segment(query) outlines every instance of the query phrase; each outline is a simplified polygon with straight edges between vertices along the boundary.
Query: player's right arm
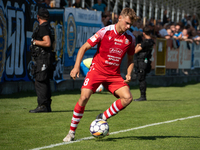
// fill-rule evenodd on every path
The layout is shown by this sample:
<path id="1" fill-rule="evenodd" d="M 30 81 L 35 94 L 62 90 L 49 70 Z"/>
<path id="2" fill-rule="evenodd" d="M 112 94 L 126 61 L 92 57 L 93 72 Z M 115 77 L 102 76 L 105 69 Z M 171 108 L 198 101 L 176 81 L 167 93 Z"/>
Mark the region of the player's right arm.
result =
<path id="1" fill-rule="evenodd" d="M 140 51 L 142 50 L 141 44 L 139 44 L 141 43 L 137 44 L 135 48 L 135 52 L 136 54 Z"/>
<path id="2" fill-rule="evenodd" d="M 85 53 L 88 49 L 92 48 L 92 46 L 87 42 L 83 45 L 81 45 L 83 46 L 79 49 L 76 60 L 74 67 L 71 71 L 70 74 L 70 76 L 74 79 L 77 77 L 79 77 L 80 69 L 80 64 Z"/>

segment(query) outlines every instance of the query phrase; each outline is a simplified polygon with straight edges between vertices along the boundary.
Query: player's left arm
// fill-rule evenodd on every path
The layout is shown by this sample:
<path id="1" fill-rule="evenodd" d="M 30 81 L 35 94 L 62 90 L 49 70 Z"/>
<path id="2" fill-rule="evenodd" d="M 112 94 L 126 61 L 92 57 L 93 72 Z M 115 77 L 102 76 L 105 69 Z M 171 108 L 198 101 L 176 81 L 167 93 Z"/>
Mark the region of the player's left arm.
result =
<path id="1" fill-rule="evenodd" d="M 131 80 L 131 74 L 133 70 L 134 65 L 133 61 L 134 57 L 134 55 L 128 55 L 128 62 L 127 69 L 126 80 L 125 78 L 124 82 L 129 83 Z"/>

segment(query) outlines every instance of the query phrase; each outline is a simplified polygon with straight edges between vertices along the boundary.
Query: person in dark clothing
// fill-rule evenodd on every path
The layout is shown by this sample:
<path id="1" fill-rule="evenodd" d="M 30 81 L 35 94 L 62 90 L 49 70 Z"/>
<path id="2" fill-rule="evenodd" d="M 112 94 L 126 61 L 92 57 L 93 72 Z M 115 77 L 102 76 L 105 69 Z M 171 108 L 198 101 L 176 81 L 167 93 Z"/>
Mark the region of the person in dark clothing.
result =
<path id="1" fill-rule="evenodd" d="M 163 20 L 163 25 L 165 25 L 165 24 L 170 22 L 170 20 L 167 16 L 167 10 L 164 11 Z"/>
<path id="2" fill-rule="evenodd" d="M 146 98 L 146 76 L 151 70 L 151 60 L 153 45 L 155 44 L 153 40 L 152 40 L 150 35 L 151 33 L 151 31 L 149 27 L 147 25 L 143 30 L 143 34 L 144 40 L 136 46 L 135 51 L 136 55 L 136 59 L 134 63 L 136 70 L 137 76 L 138 76 L 140 92 L 141 93 L 141 97 L 137 99 L 134 99 L 134 101 L 144 101 L 148 100 Z"/>
<path id="3" fill-rule="evenodd" d="M 47 112 L 51 112 L 51 95 L 50 82 L 50 78 L 52 78 L 53 73 L 51 69 L 51 56 L 52 44 L 53 42 L 51 38 L 51 33 L 50 26 L 48 22 L 49 14 L 48 10 L 45 8 L 41 8 L 38 10 L 37 19 L 39 23 L 39 24 L 35 31 L 33 32 L 32 39 L 32 43 L 30 48 L 32 57 L 34 58 L 35 62 L 34 66 L 32 68 L 31 72 L 35 79 L 35 88 L 37 96 L 37 100 L 38 104 L 37 108 L 28 112 L 32 113 Z"/>
<path id="4" fill-rule="evenodd" d="M 196 15 L 193 15 L 192 24 L 192 25 L 197 31 L 197 26 L 199 25 L 198 20 L 197 18 L 196 20 Z"/>
<path id="5" fill-rule="evenodd" d="M 75 3 L 72 4 L 72 7 L 78 8 L 82 8 L 81 0 L 75 0 Z"/>

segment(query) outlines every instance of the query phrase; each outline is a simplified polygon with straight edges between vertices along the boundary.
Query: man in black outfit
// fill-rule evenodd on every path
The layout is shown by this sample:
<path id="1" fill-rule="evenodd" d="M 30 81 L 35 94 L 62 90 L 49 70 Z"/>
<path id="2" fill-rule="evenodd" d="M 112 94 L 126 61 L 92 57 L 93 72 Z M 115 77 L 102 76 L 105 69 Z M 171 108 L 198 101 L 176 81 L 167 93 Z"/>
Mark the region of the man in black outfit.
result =
<path id="1" fill-rule="evenodd" d="M 45 8 L 40 8 L 37 15 L 37 19 L 39 23 L 39 25 L 33 33 L 32 38 L 32 44 L 30 48 L 32 56 L 35 60 L 35 64 L 32 68 L 32 74 L 35 78 L 35 88 L 37 96 L 37 100 L 38 104 L 37 108 L 28 112 L 32 113 L 47 112 L 51 112 L 51 94 L 50 83 L 50 79 L 52 76 L 51 63 L 50 56 L 52 48 L 51 43 L 54 41 L 51 41 L 51 34 L 49 25 L 48 21 L 49 17 L 49 13 L 47 9 Z"/>
<path id="2" fill-rule="evenodd" d="M 151 31 L 149 27 L 147 25 L 145 28 L 144 26 L 143 33 L 144 39 L 141 43 L 137 44 L 136 49 L 135 47 L 136 58 L 137 58 L 134 64 L 137 70 L 137 74 L 139 82 L 139 86 L 141 95 L 141 97 L 137 99 L 134 99 L 134 101 L 144 101 L 148 100 L 146 98 L 146 76 L 151 70 L 151 60 L 153 45 L 155 44 L 153 40 L 152 41 L 150 34 L 151 36 Z"/>

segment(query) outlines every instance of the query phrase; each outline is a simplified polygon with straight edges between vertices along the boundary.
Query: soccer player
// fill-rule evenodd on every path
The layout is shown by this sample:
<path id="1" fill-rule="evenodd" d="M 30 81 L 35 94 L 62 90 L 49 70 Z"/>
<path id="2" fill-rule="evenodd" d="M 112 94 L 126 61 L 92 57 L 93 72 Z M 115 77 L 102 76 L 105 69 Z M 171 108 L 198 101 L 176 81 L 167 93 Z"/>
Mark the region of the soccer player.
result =
<path id="1" fill-rule="evenodd" d="M 94 46 L 98 44 L 96 53 L 93 58 L 90 70 L 85 78 L 83 85 L 81 89 L 81 95 L 79 99 L 74 108 L 73 115 L 69 132 L 67 136 L 62 140 L 66 142 L 74 140 L 75 132 L 80 121 L 83 115 L 85 107 L 90 97 L 96 90 L 101 83 L 109 92 L 110 92 L 119 99 L 114 102 L 105 112 L 98 115 L 97 118 L 102 118 L 100 119 L 106 120 L 115 115 L 131 103 L 133 98 L 129 88 L 128 84 L 131 80 L 131 75 L 134 65 L 133 60 L 133 56 L 135 52 L 135 38 L 132 33 L 128 30 L 137 18 L 136 14 L 134 10 L 130 8 L 124 8 L 121 13 L 118 21 L 116 24 L 110 25 L 101 29 L 95 34 L 90 38 L 87 41 L 83 46 L 79 49 L 74 67 L 70 72 L 70 76 L 74 79 L 79 76 L 80 70 L 80 64 L 83 57 L 86 51 Z M 120 73 L 120 65 L 122 60 L 126 53 L 128 57 L 127 73 L 125 81 L 121 76 Z"/>

